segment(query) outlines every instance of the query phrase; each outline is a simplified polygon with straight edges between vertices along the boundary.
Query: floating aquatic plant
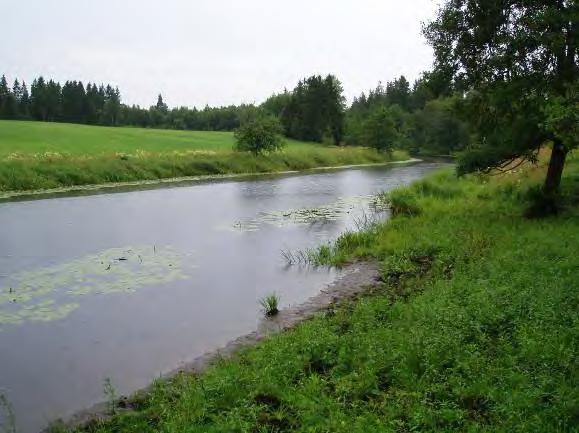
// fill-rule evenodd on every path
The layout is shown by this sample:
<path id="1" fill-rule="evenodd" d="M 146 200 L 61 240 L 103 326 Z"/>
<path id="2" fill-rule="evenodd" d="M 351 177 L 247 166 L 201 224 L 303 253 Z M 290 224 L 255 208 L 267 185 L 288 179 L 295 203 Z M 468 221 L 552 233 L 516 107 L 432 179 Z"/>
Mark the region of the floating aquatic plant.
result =
<path id="1" fill-rule="evenodd" d="M 30 271 L 23 271 L 9 278 L 8 287 L 0 288 L 0 325 L 17 324 L 30 321 L 49 321 L 64 318 L 79 306 L 77 302 L 68 302 L 81 296 L 99 294 L 125 293 L 134 291 L 145 286 L 158 285 L 185 278 L 182 268 L 183 254 L 169 247 L 142 246 L 138 247 L 108 249 L 99 253 L 61 264 Z"/>
<path id="2" fill-rule="evenodd" d="M 0 326 L 9 324 L 14 325 L 21 324 L 28 321 L 33 322 L 48 322 L 54 320 L 58 320 L 66 317 L 73 311 L 78 308 L 79 304 L 73 303 L 58 305 L 52 300 L 46 300 L 35 304 L 29 304 L 21 307 L 12 312 L 6 312 L 0 311 Z"/>
<path id="3" fill-rule="evenodd" d="M 277 227 L 282 227 L 294 224 L 309 224 L 336 221 L 342 219 L 345 215 L 360 213 L 363 215 L 369 212 L 374 214 L 382 212 L 388 208 L 386 202 L 381 196 L 371 195 L 365 195 L 361 196 L 354 196 L 346 198 L 339 198 L 336 202 L 314 208 L 305 208 L 289 210 L 264 212 L 259 213 L 255 218 L 236 222 L 233 226 L 234 229 L 244 232 L 258 231 L 262 225 L 271 225 Z"/>

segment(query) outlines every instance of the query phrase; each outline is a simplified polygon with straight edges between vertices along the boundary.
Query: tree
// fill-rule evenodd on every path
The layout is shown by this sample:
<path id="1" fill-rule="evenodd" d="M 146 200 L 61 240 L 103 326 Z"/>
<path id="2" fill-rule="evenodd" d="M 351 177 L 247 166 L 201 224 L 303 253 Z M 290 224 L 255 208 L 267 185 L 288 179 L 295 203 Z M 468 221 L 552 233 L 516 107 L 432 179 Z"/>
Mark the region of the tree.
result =
<path id="1" fill-rule="evenodd" d="M 426 103 L 425 108 L 414 113 L 411 140 L 412 151 L 418 153 L 425 155 L 451 155 L 459 151 L 464 149 L 469 142 L 469 136 L 467 126 L 459 117 L 456 113 L 458 103 L 456 98 L 439 98 Z"/>
<path id="2" fill-rule="evenodd" d="M 55 121 L 59 119 L 61 115 L 61 87 L 59 83 L 51 79 L 46 84 L 44 91 L 44 100 L 43 98 L 45 113 L 46 116 L 44 120 Z"/>
<path id="3" fill-rule="evenodd" d="M 269 97 L 266 101 L 261 104 L 261 108 L 265 110 L 279 118 L 281 118 L 286 108 L 289 104 L 291 98 L 291 94 L 285 89 L 283 93 L 275 94 Z"/>
<path id="4" fill-rule="evenodd" d="M 38 79 L 34 79 L 32 83 L 31 90 L 31 99 L 32 109 L 33 115 L 35 120 L 46 120 L 45 95 L 46 86 L 44 79 L 41 75 Z"/>
<path id="5" fill-rule="evenodd" d="M 7 108 L 6 108 L 9 103 L 10 97 L 11 99 L 11 94 L 6 77 L 3 74 L 0 78 L 0 117 L 6 117 Z"/>
<path id="6" fill-rule="evenodd" d="M 86 94 L 82 82 L 72 81 L 67 81 L 62 88 L 62 117 L 64 121 L 70 122 L 85 123 L 85 114 L 84 109 L 86 102 Z"/>
<path id="7" fill-rule="evenodd" d="M 410 98 L 411 94 L 410 89 L 410 85 L 406 78 L 403 75 L 399 78 L 390 83 L 387 83 L 386 92 L 387 97 L 389 104 L 396 105 L 400 106 L 402 109 L 407 110 L 410 108 Z"/>
<path id="8" fill-rule="evenodd" d="M 114 126 L 118 124 L 118 119 L 120 114 L 121 104 L 121 99 L 120 92 L 118 88 L 114 88 L 107 84 L 104 94 L 104 104 L 102 112 L 102 122 L 107 125 L 110 125 Z"/>
<path id="9" fill-rule="evenodd" d="M 20 117 L 27 120 L 30 116 L 30 97 L 28 89 L 26 84 L 23 80 L 21 87 L 21 94 L 19 102 L 19 109 Z"/>
<path id="10" fill-rule="evenodd" d="M 155 108 L 161 112 L 165 114 L 168 112 L 168 108 L 167 104 L 163 101 L 163 98 L 161 94 L 159 94 Z"/>
<path id="11" fill-rule="evenodd" d="M 336 145 L 341 142 L 344 129 L 345 101 L 341 84 L 335 76 L 329 75 L 323 78 L 319 75 L 315 75 L 300 81 L 292 93 L 282 113 L 281 118 L 286 134 L 290 137 L 303 140 L 321 142 L 326 138 L 331 139 Z"/>
<path id="12" fill-rule="evenodd" d="M 343 95 L 343 87 L 340 81 L 333 75 L 329 75 L 325 78 L 324 82 L 327 94 L 327 99 L 326 103 L 328 104 L 327 111 L 330 132 L 334 145 L 339 145 L 343 139 L 344 131 L 345 107 L 345 98 Z"/>
<path id="13" fill-rule="evenodd" d="M 16 80 L 15 78 L 12 89 L 12 93 L 16 101 L 19 102 L 22 96 L 22 88 L 20 83 L 17 78 Z"/>
<path id="14" fill-rule="evenodd" d="M 363 130 L 364 144 L 380 151 L 391 153 L 398 138 L 398 135 L 393 117 L 386 107 L 378 107 L 372 111 L 363 123 Z"/>
<path id="15" fill-rule="evenodd" d="M 432 75 L 434 74 L 426 72 L 428 73 L 423 73 L 421 77 L 415 81 L 410 95 L 409 106 L 410 111 L 423 110 L 427 102 L 442 96 L 448 96 L 447 89 L 441 89 L 441 81 Z"/>
<path id="16" fill-rule="evenodd" d="M 96 84 L 92 84 L 89 82 L 86 87 L 85 103 L 83 108 L 84 116 L 86 123 L 91 124 L 97 124 L 99 117 L 99 97 L 98 88 Z"/>
<path id="17" fill-rule="evenodd" d="M 3 103 L 1 108 L 3 117 L 10 119 L 18 118 L 18 102 L 20 95 L 21 90 L 18 80 L 15 80 L 12 91 L 8 88 L 4 76 L 4 80 L 3 84 L 0 79 L 0 92 L 3 93 Z"/>
<path id="18" fill-rule="evenodd" d="M 256 156 L 265 152 L 272 152 L 281 149 L 284 144 L 281 135 L 283 129 L 278 119 L 270 115 L 261 112 L 257 112 L 242 123 L 235 131 L 236 149 L 240 151 L 247 151 L 252 153 Z"/>
<path id="19" fill-rule="evenodd" d="M 435 53 L 435 70 L 439 75 L 452 77 L 454 87 L 466 93 L 465 107 L 476 134 L 476 144 L 459 163 L 459 173 L 505 167 L 515 159 L 534 160 L 539 148 L 547 142 L 552 142 L 552 151 L 544 187 L 545 194 L 552 195 L 558 191 L 567 153 L 578 146 L 576 136 L 568 128 L 576 127 L 566 114 L 567 121 L 558 122 L 552 117 L 552 112 L 569 113 L 569 108 L 574 106 L 573 93 L 577 87 L 578 74 L 579 4 L 576 0 L 489 0 L 485 1 L 461 0 L 446 0 L 439 11 L 436 19 L 425 27 L 424 32 Z"/>

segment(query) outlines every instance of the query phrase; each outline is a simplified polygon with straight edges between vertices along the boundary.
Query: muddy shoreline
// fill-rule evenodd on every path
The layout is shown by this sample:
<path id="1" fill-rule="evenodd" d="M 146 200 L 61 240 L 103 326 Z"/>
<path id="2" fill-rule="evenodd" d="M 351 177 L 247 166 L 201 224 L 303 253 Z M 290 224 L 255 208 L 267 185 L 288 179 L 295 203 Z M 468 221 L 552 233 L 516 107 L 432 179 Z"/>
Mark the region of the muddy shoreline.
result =
<path id="1" fill-rule="evenodd" d="M 0 203 L 5 202 L 43 199 L 73 195 L 80 195 L 106 193 L 123 192 L 144 189 L 164 188 L 174 186 L 186 185 L 196 183 L 251 179 L 270 176 L 280 176 L 342 170 L 357 168 L 379 167 L 383 166 L 411 164 L 422 162 L 422 159 L 411 158 L 407 160 L 365 164 L 320 167 L 304 170 L 292 170 L 276 172 L 227 174 L 191 176 L 176 178 L 159 179 L 123 182 L 85 185 L 78 185 L 67 187 L 37 190 L 13 191 L 0 191 Z"/>
<path id="2" fill-rule="evenodd" d="M 313 318 L 316 314 L 332 306 L 353 298 L 379 285 L 379 265 L 375 262 L 358 262 L 344 268 L 344 273 L 341 277 L 301 304 L 281 310 L 278 315 L 271 318 L 261 320 L 256 330 L 248 334 L 236 338 L 217 350 L 208 352 L 181 366 L 162 375 L 159 379 L 168 380 L 179 374 L 200 374 L 218 360 L 232 358 L 241 349 L 255 345 L 267 337 L 295 327 L 301 323 Z M 69 427 L 78 427 L 95 420 L 109 418 L 110 402 L 101 402 L 87 409 L 83 410 L 64 420 L 64 424 Z M 118 408 L 117 412 L 131 410 L 122 407 L 130 407 L 130 399 L 121 396 L 116 402 Z M 149 392 L 151 384 L 148 387 L 138 390 L 134 394 Z M 48 427 L 41 432 L 46 433 L 50 431 Z"/>

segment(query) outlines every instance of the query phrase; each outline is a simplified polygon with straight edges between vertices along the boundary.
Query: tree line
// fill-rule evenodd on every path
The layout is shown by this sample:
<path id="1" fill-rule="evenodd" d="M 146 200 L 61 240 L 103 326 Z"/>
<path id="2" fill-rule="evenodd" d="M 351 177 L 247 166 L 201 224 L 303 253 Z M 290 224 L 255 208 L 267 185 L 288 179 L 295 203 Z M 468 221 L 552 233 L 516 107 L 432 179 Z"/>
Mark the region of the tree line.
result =
<path id="1" fill-rule="evenodd" d="M 376 88 L 355 98 L 350 106 L 346 107 L 342 86 L 339 80 L 331 74 L 325 77 L 316 75 L 300 81 L 294 90 L 271 96 L 260 106 L 280 120 L 285 135 L 295 139 L 342 144 L 370 146 L 382 151 L 391 151 L 397 148 L 407 150 L 415 154 L 430 154 L 447 155 L 462 149 L 468 144 L 469 134 L 466 122 L 458 118 L 460 96 L 456 94 L 449 79 L 442 74 L 426 73 L 411 85 L 403 75 L 385 85 L 379 83 Z"/>
<path id="2" fill-rule="evenodd" d="M 430 73 L 426 73 L 411 85 L 404 75 L 384 85 L 379 83 L 377 87 L 355 98 L 346 116 L 346 141 L 352 144 L 367 145 L 390 152 L 395 148 L 405 149 L 414 154 L 448 155 L 465 148 L 469 140 L 468 125 L 456 115 L 460 98 L 454 91 L 449 81 Z"/>
<path id="3" fill-rule="evenodd" d="M 5 76 L 0 77 L 0 119 L 23 119 L 111 126 L 129 126 L 186 130 L 231 131 L 238 129 L 242 123 L 255 116 L 256 109 L 271 115 L 280 122 L 280 130 L 285 136 L 301 140 L 338 144 L 369 145 L 385 151 L 399 146 L 415 152 L 448 153 L 464 145 L 461 127 L 451 138 L 453 128 L 458 125 L 453 121 L 450 102 L 435 99 L 450 93 L 428 73 L 411 87 L 403 76 L 354 99 L 350 107 L 346 106 L 342 83 L 333 75 L 314 75 L 299 81 L 293 90 L 273 95 L 258 107 L 248 105 L 196 108 L 180 107 L 170 109 L 159 94 L 155 104 L 147 108 L 123 104 L 118 87 L 90 82 L 85 85 L 80 81 L 67 81 L 62 85 L 58 82 L 40 77 L 34 80 L 29 89 L 26 83 L 17 79 L 10 87 Z"/>
<path id="4" fill-rule="evenodd" d="M 251 107 L 247 105 L 219 107 L 206 107 L 202 109 L 183 107 L 169 109 L 160 94 L 156 103 L 148 108 L 143 108 L 137 105 L 127 105 L 122 103 L 120 90 L 110 85 L 91 83 L 84 84 L 80 81 L 66 81 L 63 85 L 51 79 L 47 80 L 43 77 L 36 78 L 29 87 L 25 82 L 16 79 L 11 87 L 4 75 L 0 78 L 0 118 L 74 123 L 110 126 L 134 126 L 141 127 L 198 130 L 231 131 L 238 127 L 243 116 Z"/>
<path id="5" fill-rule="evenodd" d="M 10 88 L 4 74 L 0 79 L 0 117 L 7 119 L 26 119 L 44 121 L 60 121 L 65 122 L 110 125 L 118 125 L 121 108 L 120 92 L 117 88 L 89 83 L 85 87 L 82 82 L 74 81 L 68 81 L 63 85 L 51 79 L 46 81 L 42 76 L 33 81 L 29 90 L 27 84 L 23 81 L 16 79 Z"/>

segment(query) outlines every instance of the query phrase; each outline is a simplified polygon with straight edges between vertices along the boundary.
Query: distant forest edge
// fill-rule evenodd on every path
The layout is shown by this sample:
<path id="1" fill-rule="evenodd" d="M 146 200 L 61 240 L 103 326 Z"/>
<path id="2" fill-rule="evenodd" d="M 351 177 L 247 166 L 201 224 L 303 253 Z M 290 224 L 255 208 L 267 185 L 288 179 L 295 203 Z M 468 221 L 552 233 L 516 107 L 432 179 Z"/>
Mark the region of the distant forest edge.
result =
<path id="1" fill-rule="evenodd" d="M 156 104 L 147 108 L 123 103 L 120 90 L 110 85 L 91 83 L 84 84 L 80 81 L 67 81 L 62 85 L 52 79 L 35 78 L 30 87 L 23 81 L 16 79 L 11 87 L 3 74 L 0 80 L 0 119 L 15 119 L 111 126 L 131 126 L 149 128 L 208 131 L 233 131 L 256 111 L 266 112 L 279 118 L 287 137 L 299 140 L 354 145 L 367 145 L 381 150 L 404 149 L 416 154 L 450 154 L 463 148 L 468 142 L 467 125 L 456 115 L 460 98 L 454 97 L 450 81 L 431 73 L 426 73 L 411 86 L 407 79 L 403 76 L 360 95 L 347 107 L 341 82 L 333 75 L 322 76 L 316 75 L 301 80 L 293 90 L 273 95 L 258 106 L 250 104 L 198 108 L 178 107 L 170 109 L 159 93 Z"/>

